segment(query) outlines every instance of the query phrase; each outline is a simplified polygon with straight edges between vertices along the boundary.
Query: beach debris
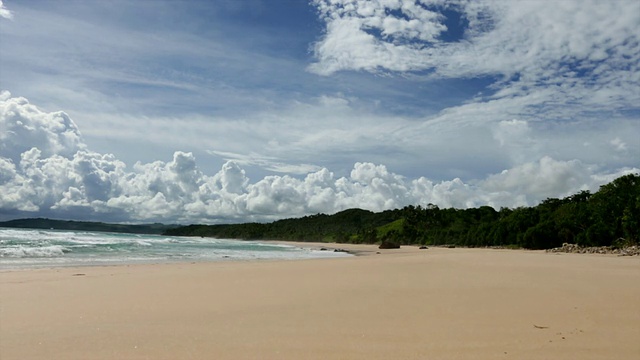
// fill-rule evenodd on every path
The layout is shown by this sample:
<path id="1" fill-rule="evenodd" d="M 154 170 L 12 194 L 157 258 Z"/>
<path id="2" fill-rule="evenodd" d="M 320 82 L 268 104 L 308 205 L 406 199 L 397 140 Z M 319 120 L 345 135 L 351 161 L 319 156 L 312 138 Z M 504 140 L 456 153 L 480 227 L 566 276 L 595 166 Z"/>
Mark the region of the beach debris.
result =
<path id="1" fill-rule="evenodd" d="M 424 246 L 420 246 L 419 249 L 421 250 L 428 249 L 428 247 L 423 245 Z"/>
<path id="2" fill-rule="evenodd" d="M 555 253 L 567 253 L 590 254 L 615 254 L 619 256 L 636 256 L 640 255 L 640 246 L 635 245 L 623 247 L 621 248 L 609 246 L 591 247 L 583 247 L 577 244 L 563 243 L 564 244 L 560 247 L 545 250 L 548 252 Z"/>
<path id="3" fill-rule="evenodd" d="M 84 276 L 87 274 L 81 273 L 76 273 L 72 274 L 72 276 Z"/>
<path id="4" fill-rule="evenodd" d="M 547 326 L 539 326 L 535 324 L 533 324 L 534 327 L 538 329 L 546 329 L 549 327 Z"/>

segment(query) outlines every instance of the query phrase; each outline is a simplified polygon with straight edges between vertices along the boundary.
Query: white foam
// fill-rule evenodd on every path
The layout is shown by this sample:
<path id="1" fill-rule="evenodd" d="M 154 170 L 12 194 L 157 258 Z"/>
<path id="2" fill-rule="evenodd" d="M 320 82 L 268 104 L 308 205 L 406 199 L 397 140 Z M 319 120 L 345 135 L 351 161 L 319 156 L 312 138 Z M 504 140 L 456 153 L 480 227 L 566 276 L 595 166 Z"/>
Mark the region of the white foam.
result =
<path id="1" fill-rule="evenodd" d="M 50 245 L 52 246 L 35 247 L 21 246 L 17 246 L 4 248 L 0 248 L 0 257 L 20 258 L 39 257 L 56 257 L 63 256 L 65 253 L 71 251 L 59 245 Z"/>
<path id="2" fill-rule="evenodd" d="M 147 263 L 153 262 L 208 261 L 232 261 L 277 259 L 281 260 L 352 256 L 345 253 L 337 253 L 326 251 L 319 251 L 283 244 L 274 244 L 266 242 L 241 241 L 237 240 L 193 237 L 177 237 L 131 234 L 78 232 L 47 230 L 0 229 L 0 269 L 52 266 Z"/>

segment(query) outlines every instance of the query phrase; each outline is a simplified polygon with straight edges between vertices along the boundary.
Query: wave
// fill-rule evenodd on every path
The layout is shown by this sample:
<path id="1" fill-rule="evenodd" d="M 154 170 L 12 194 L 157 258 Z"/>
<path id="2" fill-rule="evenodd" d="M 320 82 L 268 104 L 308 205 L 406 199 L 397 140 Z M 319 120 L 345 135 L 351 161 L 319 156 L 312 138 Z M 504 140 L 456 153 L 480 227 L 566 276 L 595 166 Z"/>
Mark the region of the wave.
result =
<path id="1" fill-rule="evenodd" d="M 35 247 L 23 246 L 18 246 L 12 247 L 0 248 L 0 257 L 13 258 L 40 258 L 59 257 L 64 256 L 65 253 L 71 252 L 71 250 L 60 245 L 52 245 L 50 246 Z"/>
<path id="2" fill-rule="evenodd" d="M 344 254 L 314 251 L 289 245 L 263 242 L 251 242 L 228 239 L 219 239 L 203 237 L 177 237 L 140 234 L 102 233 L 97 232 L 19 229 L 8 229 L 0 228 L 0 269 L 52 266 L 62 266 L 96 264 L 123 264 L 148 262 L 211 261 L 236 261 L 260 259 L 300 259 L 322 257 L 344 256 Z"/>

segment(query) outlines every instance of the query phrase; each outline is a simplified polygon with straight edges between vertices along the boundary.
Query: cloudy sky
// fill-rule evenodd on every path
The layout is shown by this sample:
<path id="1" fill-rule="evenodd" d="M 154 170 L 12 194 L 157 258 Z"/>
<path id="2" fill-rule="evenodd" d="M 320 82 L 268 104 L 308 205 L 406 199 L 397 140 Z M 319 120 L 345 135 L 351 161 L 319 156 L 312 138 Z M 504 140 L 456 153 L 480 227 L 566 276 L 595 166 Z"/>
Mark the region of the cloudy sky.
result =
<path id="1" fill-rule="evenodd" d="M 563 197 L 581 190 L 596 191 L 599 186 L 623 174 L 640 172 L 640 2 L 635 0 L 580 1 L 310 0 L 127 0 L 0 0 L 0 220 L 28 217 L 134 222 L 209 223 L 270 220 L 360 207 L 376 211 L 413 205 L 465 208 L 486 205 L 497 208 L 534 205 L 549 197 Z"/>

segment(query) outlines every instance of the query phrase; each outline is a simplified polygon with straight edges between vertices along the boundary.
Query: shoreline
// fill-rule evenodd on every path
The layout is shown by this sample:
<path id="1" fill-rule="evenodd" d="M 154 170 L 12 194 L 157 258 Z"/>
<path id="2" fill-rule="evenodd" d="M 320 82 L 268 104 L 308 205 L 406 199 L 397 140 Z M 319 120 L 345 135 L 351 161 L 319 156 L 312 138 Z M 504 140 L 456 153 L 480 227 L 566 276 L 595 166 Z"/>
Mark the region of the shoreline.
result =
<path id="1" fill-rule="evenodd" d="M 293 243 L 361 251 L 359 256 L 291 261 L 274 260 L 122 265 L 115 266 L 38 269 L 0 273 L 0 352 L 2 359 L 160 359 L 427 359 L 635 359 L 640 352 L 640 310 L 636 305 L 640 295 L 640 257 L 614 257 L 605 255 L 553 254 L 540 251 L 432 248 L 423 251 L 411 246 L 380 251 L 375 245 Z"/>
<path id="2" fill-rule="evenodd" d="M 87 267 L 167 264 L 176 263 L 197 263 L 239 261 L 285 260 L 344 257 L 354 255 L 342 250 L 337 254 L 321 251 L 316 247 L 292 243 L 288 244 L 265 241 L 244 241 L 232 239 L 222 239 L 208 238 L 209 242 L 201 246 L 198 242 L 188 241 L 196 238 L 179 239 L 167 247 L 167 239 L 151 235 L 148 239 L 140 240 L 134 235 L 119 244 L 120 239 L 95 240 L 89 239 L 89 247 L 93 247 L 101 241 L 109 246 L 120 247 L 121 243 L 128 245 L 134 243 L 133 249 L 120 249 L 110 252 L 98 249 L 95 254 L 84 250 L 81 239 L 71 244 L 61 243 L 40 247 L 25 244 L 13 245 L 0 249 L 0 272 L 34 269 L 51 269 L 71 267 Z M 140 242 L 144 243 L 136 247 Z"/>
<path id="3" fill-rule="evenodd" d="M 400 254 L 405 255 L 426 252 L 441 249 L 455 249 L 459 252 L 464 250 L 475 251 L 487 250 L 493 251 L 536 253 L 554 255 L 608 257 L 639 257 L 634 255 L 622 255 L 618 253 L 604 252 L 581 252 L 557 251 L 557 248 L 544 250 L 534 250 L 518 248 L 496 247 L 453 247 L 449 245 L 433 245 L 421 250 L 420 245 L 403 245 L 397 249 L 379 249 L 377 244 L 365 244 L 313 242 L 278 240 L 245 240 L 243 241 L 267 244 L 291 246 L 306 250 L 329 252 L 341 252 L 355 257 Z M 123 262 L 74 263 L 50 265 L 51 264 L 19 267 L 0 267 L 0 274 L 5 273 L 39 270 L 44 270 L 98 268 L 131 267 L 140 266 L 158 266 L 188 264 L 202 264 L 260 262 L 296 261 L 349 258 L 349 256 L 339 257 L 325 256 L 327 257 L 291 258 L 238 259 L 196 260 L 158 260 Z"/>

